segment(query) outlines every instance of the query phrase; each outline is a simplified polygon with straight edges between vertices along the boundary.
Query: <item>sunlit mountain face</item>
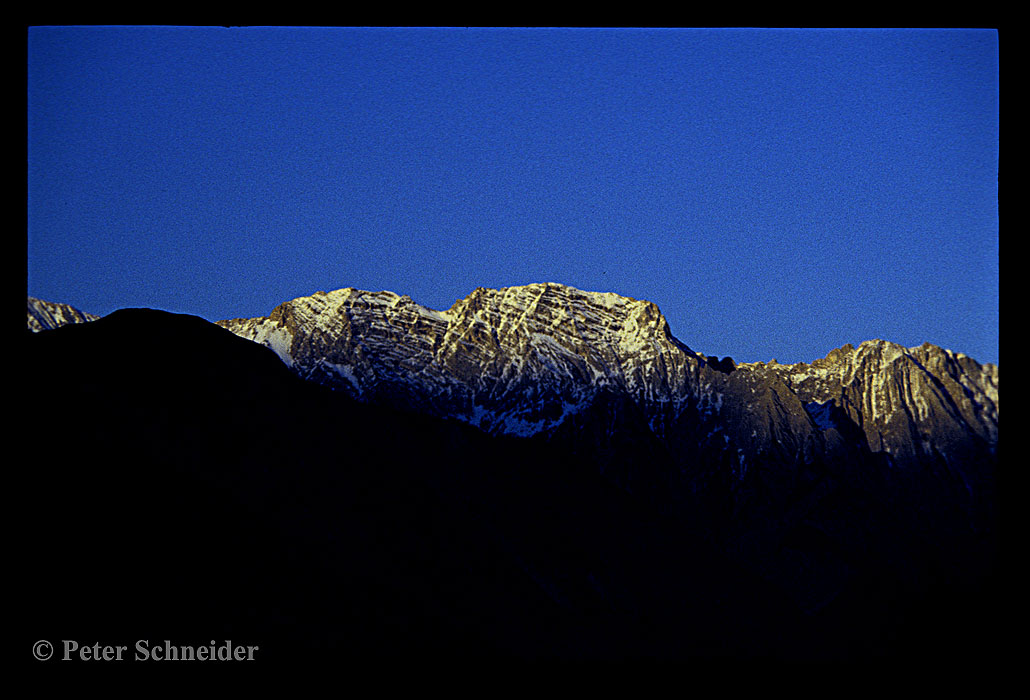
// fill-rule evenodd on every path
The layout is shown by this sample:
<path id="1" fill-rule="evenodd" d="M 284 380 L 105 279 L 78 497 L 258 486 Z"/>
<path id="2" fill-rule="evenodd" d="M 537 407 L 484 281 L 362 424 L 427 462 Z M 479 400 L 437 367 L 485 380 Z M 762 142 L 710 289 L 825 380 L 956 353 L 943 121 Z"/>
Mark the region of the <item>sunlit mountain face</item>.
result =
<path id="1" fill-rule="evenodd" d="M 35 332 L 47 330 L 74 323 L 81 323 L 96 320 L 98 316 L 80 311 L 69 305 L 44 301 L 28 296 L 28 330 Z"/>
<path id="2" fill-rule="evenodd" d="M 747 363 L 707 356 L 673 336 L 660 310 L 650 302 L 551 283 L 475 291 L 446 310 L 431 310 L 395 293 L 345 289 L 284 302 L 265 317 L 217 322 L 147 310 L 120 311 L 100 319 L 60 305 L 30 299 L 26 360 L 32 376 L 25 433 L 40 455 L 28 494 L 46 524 L 29 545 L 48 554 L 34 597 L 55 629 L 65 623 L 135 638 L 140 631 L 243 635 L 266 643 L 281 660 L 314 653 L 535 655 L 544 656 L 801 659 L 986 654 L 967 640 L 988 635 L 998 601 L 998 367 L 928 344 L 910 348 L 879 340 L 840 348 L 809 364 Z M 85 606 L 54 582 L 94 572 L 85 587 L 103 605 Z M 148 585 L 127 595 L 118 582 L 131 571 Z M 84 520 L 97 524 L 89 541 L 66 535 Z"/>

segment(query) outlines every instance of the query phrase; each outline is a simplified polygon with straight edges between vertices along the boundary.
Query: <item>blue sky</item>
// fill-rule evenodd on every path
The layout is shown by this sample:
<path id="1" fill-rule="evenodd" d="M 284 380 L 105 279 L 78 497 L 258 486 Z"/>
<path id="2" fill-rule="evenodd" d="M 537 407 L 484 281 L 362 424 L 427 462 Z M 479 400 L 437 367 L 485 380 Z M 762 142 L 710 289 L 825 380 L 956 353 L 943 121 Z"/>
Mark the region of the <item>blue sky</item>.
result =
<path id="1" fill-rule="evenodd" d="M 211 320 L 266 315 L 283 300 L 343 287 L 394 291 L 441 310 L 475 289 L 549 281 L 655 301 L 677 337 L 697 351 L 744 360 L 810 361 L 845 343 L 880 338 L 911 346 L 928 341 L 988 362 L 998 362 L 998 223 L 999 85 L 998 34 L 991 30 L 912 30 L 428 29 L 35 27 L 28 34 L 28 294 L 100 314 L 135 305 L 194 314 Z"/>

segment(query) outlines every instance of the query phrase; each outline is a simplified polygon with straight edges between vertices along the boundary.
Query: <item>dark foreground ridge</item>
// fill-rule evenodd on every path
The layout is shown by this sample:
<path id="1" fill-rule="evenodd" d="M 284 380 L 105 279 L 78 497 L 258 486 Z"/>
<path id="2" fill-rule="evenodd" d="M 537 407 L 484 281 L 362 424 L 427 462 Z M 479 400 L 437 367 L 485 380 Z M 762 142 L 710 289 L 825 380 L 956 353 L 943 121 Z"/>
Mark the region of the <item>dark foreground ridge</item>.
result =
<path id="1" fill-rule="evenodd" d="M 34 524 L 19 537 L 28 557 L 25 603 L 32 612 L 31 639 L 74 639 L 132 646 L 139 638 L 201 645 L 215 639 L 260 646 L 263 663 L 452 657 L 767 659 L 971 658 L 993 654 L 998 602 L 992 530 L 953 532 L 969 516 L 963 510 L 938 531 L 909 532 L 910 518 L 894 513 L 875 488 L 863 489 L 817 465 L 797 493 L 798 509 L 817 499 L 819 505 L 787 524 L 778 513 L 768 517 L 769 544 L 761 542 L 761 509 L 743 515 L 757 534 L 745 556 L 724 549 L 698 527 L 693 505 L 706 500 L 706 493 L 656 498 L 674 466 L 665 447 L 643 432 L 623 431 L 587 451 L 581 438 L 593 429 L 589 414 L 581 417 L 576 438 L 527 439 L 486 434 L 463 423 L 365 403 L 296 377 L 272 351 L 195 317 L 139 309 L 120 311 L 96 321 L 26 335 L 25 372 L 32 378 L 22 427 L 32 455 L 24 497 Z M 781 582 L 808 583 L 804 561 L 826 551 L 848 566 L 833 596 L 816 607 Z M 720 510 L 726 501 L 714 476 L 708 487 Z M 826 590 L 826 566 L 814 570 L 812 586 Z M 796 566 L 789 577 L 764 573 Z M 746 565 L 765 556 L 768 567 Z"/>

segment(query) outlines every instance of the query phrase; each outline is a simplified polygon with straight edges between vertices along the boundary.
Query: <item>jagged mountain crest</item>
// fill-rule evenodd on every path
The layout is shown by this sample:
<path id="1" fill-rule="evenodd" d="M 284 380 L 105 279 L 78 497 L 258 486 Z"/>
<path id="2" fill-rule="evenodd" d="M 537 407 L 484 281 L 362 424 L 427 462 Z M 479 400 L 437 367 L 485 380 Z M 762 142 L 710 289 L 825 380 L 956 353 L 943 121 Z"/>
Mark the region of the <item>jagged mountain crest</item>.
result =
<path id="1" fill-rule="evenodd" d="M 27 300 L 27 329 L 33 332 L 39 332 L 45 330 L 49 330 L 73 323 L 82 323 L 97 320 L 98 316 L 83 312 L 67 304 L 57 303 L 42 300 L 29 296 Z"/>
<path id="2" fill-rule="evenodd" d="M 825 407 L 832 403 L 863 429 L 872 450 L 907 456 L 932 455 L 945 423 L 969 433 L 972 438 L 993 446 L 998 440 L 999 398 L 998 393 L 999 371 L 997 365 L 977 363 L 967 356 L 926 343 L 909 348 L 882 340 L 870 340 L 854 348 L 849 344 L 812 363 L 788 365 L 756 363 L 745 367 L 754 371 L 766 370 L 774 373 L 792 389 L 810 410 L 826 414 Z"/>
<path id="3" fill-rule="evenodd" d="M 494 290 L 479 288 L 444 311 L 428 309 L 392 292 L 365 292 L 350 288 L 296 299 L 276 308 L 268 318 L 218 322 L 238 335 L 266 344 L 308 378 L 340 388 L 357 397 L 412 405 L 442 415 L 454 415 L 494 431 L 527 434 L 547 430 L 603 387 L 654 401 L 681 401 L 689 372 L 702 359 L 673 337 L 667 322 L 655 304 L 609 293 L 586 292 L 558 284 L 537 284 Z"/>
<path id="4" fill-rule="evenodd" d="M 217 325 L 270 348 L 300 376 L 344 392 L 360 400 L 465 421 L 493 434 L 547 435 L 606 395 L 625 398 L 639 408 L 648 429 L 660 439 L 699 444 L 707 459 L 732 459 L 742 471 L 763 455 L 807 463 L 849 444 L 900 461 L 940 460 L 955 464 L 968 460 L 969 451 L 992 451 L 998 440 L 998 367 L 928 344 L 909 348 L 881 340 L 845 345 L 810 363 L 736 363 L 699 354 L 676 338 L 656 304 L 611 293 L 589 292 L 551 282 L 497 289 L 479 288 L 442 311 L 426 308 L 405 295 L 348 288 L 298 298 L 277 306 L 267 318 L 220 320 Z M 96 319 L 69 306 L 29 298 L 28 328 L 35 331 Z"/>
<path id="5" fill-rule="evenodd" d="M 490 432 L 528 435 L 552 432 L 567 418 L 585 409 L 603 390 L 627 396 L 645 411 L 650 429 L 661 437 L 682 427 L 682 413 L 690 410 L 702 442 L 721 430 L 722 450 L 739 453 L 741 463 L 761 450 L 790 448 L 793 459 L 805 460 L 826 452 L 846 434 L 864 437 L 866 448 L 902 459 L 948 454 L 948 445 L 933 443 L 941 431 L 952 433 L 951 443 L 963 436 L 990 445 L 997 442 L 998 368 L 929 344 L 909 349 L 880 339 L 844 346 L 809 364 L 742 363 L 705 357 L 675 338 L 656 304 L 610 293 L 587 292 L 551 282 L 492 290 L 480 287 L 444 311 L 431 310 L 393 292 L 367 292 L 350 288 L 295 299 L 278 306 L 268 317 L 218 322 L 236 334 L 269 346 L 301 375 L 359 398 L 464 420 Z"/>

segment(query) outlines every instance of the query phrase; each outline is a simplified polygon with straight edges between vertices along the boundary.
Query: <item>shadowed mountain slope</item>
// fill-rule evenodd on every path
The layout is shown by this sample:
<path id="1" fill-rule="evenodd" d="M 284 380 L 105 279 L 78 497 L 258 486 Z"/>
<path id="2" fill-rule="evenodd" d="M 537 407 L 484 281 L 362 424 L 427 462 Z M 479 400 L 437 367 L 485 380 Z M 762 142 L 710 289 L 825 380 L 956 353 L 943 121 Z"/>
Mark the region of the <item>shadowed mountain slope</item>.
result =
<path id="1" fill-rule="evenodd" d="M 370 656 L 443 654 L 577 656 L 761 654 L 806 647 L 799 614 L 782 595 L 599 476 L 587 463 L 533 441 L 489 437 L 462 424 L 356 404 L 344 396 L 299 380 L 270 352 L 196 318 L 143 310 L 124 310 L 94 322 L 29 336 L 27 361 L 39 379 L 28 399 L 25 432 L 36 454 L 24 498 L 40 524 L 23 539 L 38 564 L 29 572 L 30 604 L 40 622 L 38 637 L 100 639 L 115 643 L 144 638 L 203 641 L 225 637 L 259 645 L 275 660 L 344 653 Z"/>
<path id="2" fill-rule="evenodd" d="M 24 433 L 35 454 L 24 498 L 39 523 L 22 540 L 32 565 L 27 599 L 43 627 L 34 638 L 101 639 L 131 645 L 138 638 L 174 639 L 180 644 L 235 639 L 263 646 L 271 659 L 296 661 L 342 654 L 423 658 L 430 655 L 584 657 L 669 656 L 678 658 L 932 657 L 990 654 L 983 640 L 995 626 L 993 497 L 968 475 L 989 474 L 997 455 L 990 449 L 983 463 L 963 462 L 969 473 L 951 472 L 947 454 L 900 468 L 869 448 L 871 413 L 848 413 L 857 371 L 809 390 L 803 378 L 772 366 L 743 369 L 694 354 L 665 331 L 643 302 L 624 304 L 623 325 L 602 338 L 646 337 L 639 367 L 629 362 L 553 427 L 524 439 L 432 415 L 421 402 L 357 400 L 340 387 L 303 381 L 271 351 L 197 318 L 147 310 L 123 310 L 91 323 L 26 334 L 26 364 L 33 384 L 26 397 Z M 537 357 L 568 369 L 566 376 L 588 376 L 596 357 L 588 354 L 577 375 L 565 350 Z M 964 432 L 996 446 L 997 375 L 995 374 L 993 444 L 989 421 Z M 962 402 L 927 403 L 926 416 L 964 416 Z M 908 362 L 912 349 L 876 365 L 865 359 L 851 365 L 877 375 L 884 363 Z M 373 348 L 374 328 L 359 333 L 354 348 Z M 744 411 L 736 397 L 752 397 L 759 411 Z M 768 443 L 741 437 L 767 430 Z M 924 368 L 946 361 L 915 357 Z"/>

